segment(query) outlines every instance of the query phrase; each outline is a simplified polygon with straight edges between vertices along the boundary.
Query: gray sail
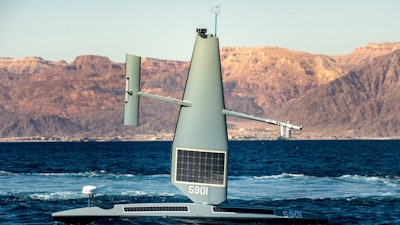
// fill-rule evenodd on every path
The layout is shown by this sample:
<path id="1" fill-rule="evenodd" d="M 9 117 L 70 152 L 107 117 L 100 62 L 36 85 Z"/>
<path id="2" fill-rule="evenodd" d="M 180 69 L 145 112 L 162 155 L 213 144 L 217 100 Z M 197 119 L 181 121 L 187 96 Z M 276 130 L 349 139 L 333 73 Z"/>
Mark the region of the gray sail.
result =
<path id="1" fill-rule="evenodd" d="M 124 117 L 124 125 L 131 125 L 138 126 L 139 110 L 139 97 L 138 93 L 140 90 L 140 79 L 141 61 L 141 57 L 136 56 L 134 55 L 126 54 L 126 83 L 125 94 Z"/>
<path id="2" fill-rule="evenodd" d="M 222 81 L 218 38 L 202 33 L 201 29 L 197 36 L 191 62 L 189 73 L 183 98 L 183 101 L 191 102 L 191 107 L 181 106 L 175 133 L 172 149 L 171 172 L 171 182 L 176 186 L 195 203 L 204 203 L 216 205 L 226 201 L 227 177 L 227 158 L 228 148 L 227 131 L 225 114 L 223 114 L 224 105 Z"/>

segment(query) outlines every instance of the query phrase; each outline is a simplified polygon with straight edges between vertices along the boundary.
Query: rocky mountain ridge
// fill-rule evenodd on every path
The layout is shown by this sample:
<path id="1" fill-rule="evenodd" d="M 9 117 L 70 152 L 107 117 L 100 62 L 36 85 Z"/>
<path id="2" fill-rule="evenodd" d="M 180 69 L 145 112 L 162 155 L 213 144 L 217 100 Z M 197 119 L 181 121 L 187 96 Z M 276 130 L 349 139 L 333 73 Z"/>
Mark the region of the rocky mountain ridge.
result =
<path id="1" fill-rule="evenodd" d="M 363 47 L 356 48 L 352 53 L 344 56 L 335 57 L 338 61 L 339 65 L 347 70 L 347 71 L 356 70 L 372 61 L 375 58 L 384 55 L 388 54 L 400 48 L 400 43 L 396 42 L 386 42 L 384 43 L 370 43 Z"/>
<path id="2" fill-rule="evenodd" d="M 305 125 L 334 134 L 342 135 L 350 137 L 397 137 L 399 133 L 400 123 L 400 93 L 397 91 L 400 86 L 400 48 L 388 54 L 377 57 L 363 67 L 355 71 L 351 71 L 331 82 L 320 86 L 311 91 L 309 95 L 301 99 L 297 99 L 285 106 L 280 113 L 291 118 L 294 118 L 300 121 L 307 121 Z"/>
<path id="3" fill-rule="evenodd" d="M 304 124 L 304 132 L 296 138 L 399 138 L 399 106 L 400 100 L 397 90 L 400 85 L 398 78 L 400 64 L 399 59 L 400 43 L 383 43 L 381 44 L 369 44 L 365 47 L 354 50 L 351 54 L 343 56 L 316 55 L 275 47 L 248 48 L 232 47 L 221 48 L 221 60 L 226 104 L 226 108 L 245 113 L 271 119 L 288 120 Z M 0 137 L 43 136 L 74 136 L 87 137 L 110 136 L 127 137 L 139 134 L 164 133 L 173 132 L 179 107 L 165 103 L 157 103 L 157 109 L 154 109 L 155 100 L 147 99 L 141 100 L 141 127 L 127 127 L 122 125 L 124 90 L 125 85 L 124 64 L 114 62 L 103 56 L 78 56 L 71 64 L 64 61 L 53 62 L 37 57 L 28 57 L 20 59 L 0 58 L 0 120 L 3 125 L 0 129 Z M 147 92 L 181 99 L 190 63 L 177 61 L 142 58 L 142 90 Z M 269 129 L 276 133 L 280 128 L 269 125 L 249 123 L 243 120 L 228 118 L 229 130 L 236 130 L 242 127 L 249 129 Z"/>

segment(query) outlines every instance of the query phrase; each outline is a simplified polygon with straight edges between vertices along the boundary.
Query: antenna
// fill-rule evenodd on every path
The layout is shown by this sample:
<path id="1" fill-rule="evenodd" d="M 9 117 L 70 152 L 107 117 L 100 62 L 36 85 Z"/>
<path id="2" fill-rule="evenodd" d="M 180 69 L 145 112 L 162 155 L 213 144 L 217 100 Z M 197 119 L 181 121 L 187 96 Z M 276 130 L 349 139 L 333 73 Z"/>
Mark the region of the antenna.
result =
<path id="1" fill-rule="evenodd" d="M 217 35 L 217 17 L 219 14 L 221 9 L 220 5 L 213 5 L 211 9 L 211 10 L 214 15 L 214 33 L 216 37 Z"/>

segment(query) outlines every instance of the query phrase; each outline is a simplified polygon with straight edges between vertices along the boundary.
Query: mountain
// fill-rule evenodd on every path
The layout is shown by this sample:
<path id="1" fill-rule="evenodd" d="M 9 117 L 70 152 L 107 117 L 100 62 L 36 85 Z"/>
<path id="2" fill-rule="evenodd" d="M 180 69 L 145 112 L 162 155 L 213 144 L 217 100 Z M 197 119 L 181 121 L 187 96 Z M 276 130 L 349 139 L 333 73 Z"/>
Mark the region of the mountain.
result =
<path id="1" fill-rule="evenodd" d="M 279 118 L 279 113 L 299 121 L 304 121 L 305 127 L 310 127 L 314 132 L 328 134 L 334 137 L 362 137 L 366 138 L 387 137 L 399 137 L 400 121 L 400 94 L 398 91 L 400 84 L 399 76 L 400 72 L 400 48 L 386 55 L 376 57 L 364 66 L 355 71 L 351 71 L 336 80 L 320 86 L 311 91 L 309 95 L 303 98 L 294 100 L 285 105 L 278 113 L 274 114 Z"/>
<path id="2" fill-rule="evenodd" d="M 342 74 L 341 68 L 336 66 L 336 62 L 333 58 L 322 55 L 313 55 L 305 52 L 291 51 L 286 49 L 274 47 L 266 47 L 262 48 L 223 48 L 221 51 L 221 61 L 224 80 L 224 85 L 225 91 L 228 97 L 227 106 L 238 111 L 245 109 L 247 113 L 254 114 L 261 116 L 265 114 L 265 110 L 273 106 L 282 104 L 293 98 L 299 98 L 307 95 L 309 91 L 322 84 L 326 83 L 335 79 Z"/>
<path id="3" fill-rule="evenodd" d="M 5 125 L 0 128 L 0 136 L 4 137 L 37 136 L 77 136 L 81 137 L 116 136 L 127 134 L 146 133 L 174 127 L 174 115 L 164 116 L 169 114 L 161 110 L 158 111 L 144 104 L 141 111 L 142 126 L 135 128 L 128 128 L 122 125 L 124 91 L 125 79 L 124 64 L 114 63 L 105 57 L 97 56 L 78 56 L 72 63 L 58 62 L 50 62 L 38 57 L 30 57 L 19 59 L 0 59 L 0 80 L 0 122 Z M 143 77 L 142 89 L 157 94 L 165 94 L 172 97 L 181 97 L 189 64 L 188 62 L 178 62 L 165 60 L 143 59 L 142 72 Z M 168 105 L 162 106 L 166 111 L 179 110 Z M 164 84 L 171 87 L 165 91 L 161 88 Z M 147 121 L 148 117 L 152 121 Z"/>
<path id="4" fill-rule="evenodd" d="M 349 55 L 339 56 L 316 55 L 277 47 L 248 48 L 230 47 L 221 48 L 221 61 L 223 74 L 226 108 L 237 111 L 266 118 L 284 121 L 290 119 L 295 124 L 303 123 L 305 131 L 296 138 L 399 138 L 399 95 L 397 91 L 400 84 L 398 80 L 400 43 L 385 43 L 381 44 L 369 44 L 363 48 L 358 48 Z M 71 64 L 64 61 L 52 62 L 39 57 L 29 57 L 18 59 L 0 58 L 0 121 L 3 125 L 0 129 L 0 137 L 42 136 L 47 137 L 61 136 L 83 138 L 109 137 L 127 138 L 135 136 L 158 133 L 173 133 L 179 108 L 178 106 L 160 102 L 154 107 L 156 100 L 141 98 L 140 127 L 123 126 L 123 108 L 125 81 L 124 64 L 113 62 L 106 57 L 87 55 L 77 57 Z M 142 58 L 142 91 L 181 99 L 190 63 L 177 61 Z M 279 127 L 251 122 L 235 118 L 228 118 L 229 130 L 233 130 L 257 128 L 256 133 L 265 128 L 272 130 L 268 136 L 278 135 Z"/>
<path id="5" fill-rule="evenodd" d="M 350 54 L 345 56 L 341 56 L 337 57 L 338 63 L 348 71 L 353 70 L 357 70 L 357 68 L 362 67 L 372 61 L 377 57 L 388 54 L 400 48 L 400 43 L 394 42 L 387 42 L 383 43 L 370 43 L 364 47 L 357 48 Z"/>

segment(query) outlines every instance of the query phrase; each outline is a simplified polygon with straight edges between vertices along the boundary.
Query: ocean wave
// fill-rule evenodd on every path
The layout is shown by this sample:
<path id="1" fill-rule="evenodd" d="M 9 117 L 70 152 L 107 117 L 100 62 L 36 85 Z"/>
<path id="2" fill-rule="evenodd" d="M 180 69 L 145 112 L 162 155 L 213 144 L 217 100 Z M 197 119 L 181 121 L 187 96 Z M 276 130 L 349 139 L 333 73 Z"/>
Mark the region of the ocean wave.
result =
<path id="1" fill-rule="evenodd" d="M 138 191 L 125 191 L 121 193 L 121 196 L 132 196 L 130 197 L 137 196 L 143 196 L 160 197 L 173 197 L 181 194 L 169 192 L 156 192 Z"/>
<path id="2" fill-rule="evenodd" d="M 27 198 L 28 197 L 33 200 L 40 200 L 44 201 L 57 200 L 68 200 L 77 199 L 88 198 L 83 195 L 75 192 L 73 192 L 67 191 L 69 192 L 64 192 L 46 193 L 35 193 L 27 194 Z"/>
<path id="3" fill-rule="evenodd" d="M 264 180 L 288 179 L 296 179 L 301 180 L 299 179 L 307 180 L 312 179 L 327 180 L 325 179 L 340 180 L 350 181 L 361 182 L 382 182 L 386 183 L 399 184 L 400 182 L 400 176 L 376 176 L 356 175 L 358 174 L 352 175 L 348 174 L 337 177 L 322 177 L 312 176 L 301 174 L 282 173 L 282 174 L 273 175 L 255 176 L 250 177 L 248 176 L 237 176 L 237 178 L 247 179 Z"/>
<path id="4" fill-rule="evenodd" d="M 13 201 L 21 201 L 32 200 L 47 201 L 70 200 L 83 200 L 88 198 L 87 195 L 78 192 L 64 191 L 59 192 L 39 193 L 10 193 L 0 192 L 0 200 Z M 96 198 L 107 199 L 112 199 L 140 197 L 152 198 L 156 199 L 163 198 L 168 198 L 183 197 L 183 194 L 179 193 L 167 192 L 158 192 L 136 191 L 125 191 L 120 193 L 100 193 L 96 195 Z"/>
<path id="5" fill-rule="evenodd" d="M 7 176 L 15 174 L 14 173 L 6 171 L 0 171 L 0 176 Z"/>
<path id="6" fill-rule="evenodd" d="M 386 176 L 344 175 L 337 177 L 320 177 L 301 174 L 282 173 L 275 175 L 253 176 L 229 176 L 228 181 L 228 198 L 232 199 L 253 200 L 261 199 L 266 200 L 321 199 L 352 199 L 376 197 L 391 198 L 400 198 L 400 177 Z M 92 172 L 62 174 L 56 173 L 13 174 L 3 171 L 6 176 L 0 176 L 1 189 L 0 196 L 24 196 L 30 199 L 46 201 L 55 200 L 81 199 L 87 197 L 81 193 L 81 188 L 86 185 L 94 185 L 98 187 L 98 196 L 116 196 L 164 198 L 174 197 L 182 193 L 169 182 L 170 174 L 145 175 L 121 174 L 116 174 L 104 172 L 96 172 L 97 176 L 92 176 Z"/>
<path id="7" fill-rule="evenodd" d="M 400 180 L 398 177 L 386 176 L 373 176 L 351 175 L 345 175 L 337 177 L 324 177 L 310 176 L 302 174 L 297 174 L 283 173 L 275 175 L 255 176 L 251 177 L 247 176 L 237 176 L 230 180 L 229 184 L 231 196 L 236 199 L 244 199 L 251 200 L 256 198 L 274 200 L 292 200 L 305 198 L 308 199 L 352 199 L 376 197 L 393 198 L 400 198 Z"/>
<path id="8" fill-rule="evenodd" d="M 150 175 L 142 174 L 134 174 L 126 173 L 128 174 L 112 173 L 108 173 L 108 172 L 104 170 L 99 170 L 101 171 L 89 171 L 85 172 L 67 173 L 48 172 L 42 173 L 16 173 L 5 171 L 0 171 L 0 176 L 13 176 L 11 175 L 18 176 L 39 176 L 60 177 L 107 177 L 111 178 L 116 177 L 114 178 L 125 177 L 164 177 L 171 176 L 168 174 L 154 174 Z"/>
<path id="9" fill-rule="evenodd" d="M 337 177 L 320 177 L 307 175 L 303 174 L 282 173 L 280 174 L 271 175 L 253 176 L 228 176 L 228 179 L 236 180 L 241 179 L 267 180 L 282 179 L 340 179 L 350 181 L 373 182 L 381 181 L 389 183 L 392 182 L 400 182 L 400 176 L 374 176 L 358 175 L 356 174 L 352 175 L 348 174 Z M 149 175 L 143 174 L 134 174 L 128 173 L 124 174 L 116 173 L 110 173 L 104 170 L 98 171 L 92 171 L 72 173 L 59 173 L 55 172 L 37 173 L 17 173 L 6 171 L 0 171 L 0 176 L 33 176 L 56 177 L 93 177 L 116 178 L 127 177 L 125 178 L 134 177 L 144 177 L 150 179 L 165 178 L 170 177 L 170 174 L 153 174 Z"/>
<path id="10" fill-rule="evenodd" d="M 305 178 L 310 177 L 312 176 L 307 176 L 303 174 L 297 174 L 285 173 L 281 173 L 283 174 L 273 175 L 258 176 L 254 176 L 251 178 L 258 179 L 272 179 L 289 178 Z"/>
<path id="11" fill-rule="evenodd" d="M 34 200 L 50 201 L 55 200 L 68 200 L 87 199 L 87 195 L 81 194 L 82 193 L 70 192 L 57 192 L 53 193 L 37 193 L 27 194 L 26 196 L 31 199 Z M 124 192 L 119 193 L 121 194 L 111 193 L 106 193 L 102 194 L 102 193 L 96 195 L 96 198 L 106 198 L 127 197 L 151 197 L 155 198 L 162 197 L 173 197 L 181 195 L 182 194 L 163 192 L 157 193 L 153 192 L 139 191 L 126 191 Z"/>
<path id="12" fill-rule="evenodd" d="M 354 175 L 343 175 L 338 178 L 341 179 L 351 181 L 371 182 L 377 182 L 392 183 L 397 184 L 395 183 L 400 183 L 400 176 L 372 176 Z"/>

